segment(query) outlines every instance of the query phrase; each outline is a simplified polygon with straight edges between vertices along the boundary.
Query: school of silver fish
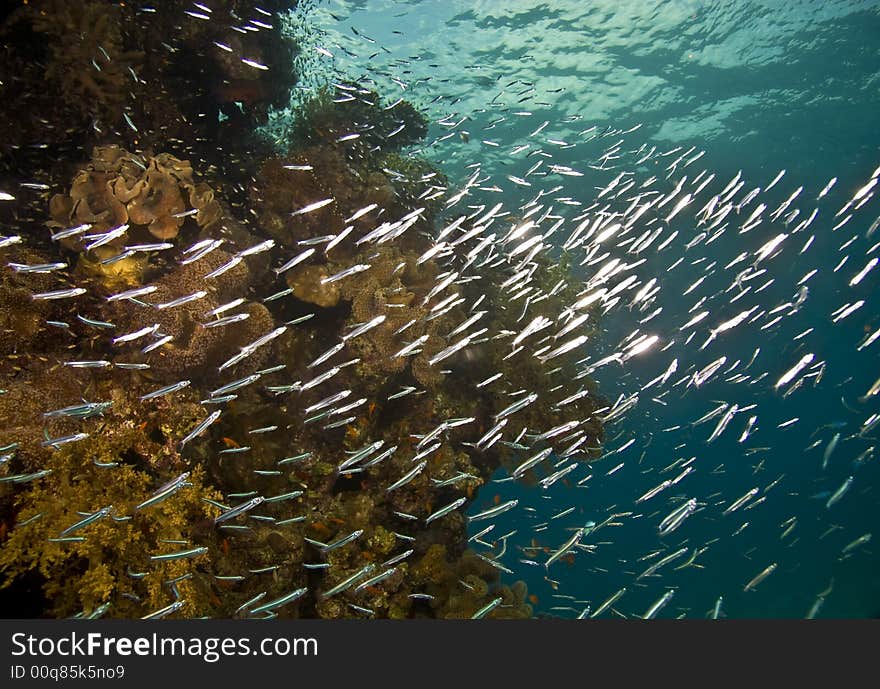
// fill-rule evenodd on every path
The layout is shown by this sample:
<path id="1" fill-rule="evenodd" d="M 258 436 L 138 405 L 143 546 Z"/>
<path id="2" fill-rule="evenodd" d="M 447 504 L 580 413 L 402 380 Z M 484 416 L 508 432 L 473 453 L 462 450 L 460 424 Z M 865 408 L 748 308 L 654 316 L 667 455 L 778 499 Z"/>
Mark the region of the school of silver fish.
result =
<path id="1" fill-rule="evenodd" d="M 419 263 L 433 261 L 440 271 L 424 299 L 428 319 L 461 304 L 457 288 L 484 281 L 488 266 L 504 272 L 501 303 L 481 299 L 463 304 L 469 316 L 447 334 L 445 347 L 429 358 L 431 367 L 450 370 L 478 396 L 492 392 L 510 400 L 482 430 L 466 415 L 436 420 L 436 428 L 419 438 L 407 470 L 383 488 L 388 496 L 416 479 L 455 428 L 455 451 L 478 454 L 501 442 L 520 458 L 473 497 L 464 493 L 409 518 L 393 557 L 374 561 L 320 592 L 323 599 L 366 590 L 394 576 L 427 526 L 455 513 L 467 514 L 472 546 L 507 577 L 543 582 L 550 598 L 541 611 L 569 618 L 738 616 L 734 601 L 758 596 L 810 565 L 802 554 L 812 547 L 832 561 L 869 557 L 872 536 L 849 503 L 876 508 L 872 482 L 880 402 L 876 288 L 880 253 L 880 221 L 876 200 L 880 169 L 859 171 L 861 181 L 844 189 L 832 170 L 807 180 L 802 172 L 774 171 L 766 179 L 742 171 L 725 177 L 708 167 L 712 152 L 695 145 L 661 146 L 642 139 L 639 123 L 588 124 L 570 116 L 554 122 L 540 84 L 500 79 L 481 112 L 458 112 L 444 85 L 413 84 L 404 59 L 373 67 L 367 55 L 383 47 L 339 18 L 330 31 L 307 28 L 308 4 L 289 16 L 264 15 L 262 21 L 287 23 L 303 39 L 314 82 L 303 81 L 298 98 L 315 89 L 325 74 L 340 102 L 353 97 L 350 84 L 371 89 L 389 82 L 430 113 L 432 137 L 417 152 L 429 157 L 466 145 L 474 160 L 448 170 L 449 186 L 421 179 L 422 199 L 441 199 L 444 215 Z M 180 451 L 205 442 L 245 463 L 249 447 L 224 447 L 210 432 L 237 394 L 258 385 L 280 401 L 286 394 L 307 395 L 303 418 L 338 430 L 368 413 L 369 405 L 423 393 L 411 385 L 378 401 L 359 397 L 333 381 L 351 362 L 338 356 L 351 342 L 382 326 L 391 313 L 381 313 L 345 332 L 308 363 L 308 377 L 291 383 L 278 377 L 285 361 L 270 361 L 251 375 L 235 374 L 238 365 L 300 325 L 291 321 L 265 333 L 216 366 L 223 380 L 203 401 L 204 412 L 185 436 L 173 439 Z M 279 256 L 274 240 L 254 237 L 252 245 L 237 247 L 231 261 L 205 274 L 202 289 L 151 302 L 151 285 L 119 292 L 106 300 L 133 309 L 170 311 L 205 298 L 215 277 L 271 251 L 280 290 L 286 273 L 316 254 L 346 245 L 363 249 L 396 242 L 422 214 L 421 207 L 363 233 L 357 223 L 384 210 L 375 204 L 359 210 L 317 242 Z M 561 409 L 585 396 L 594 379 L 611 402 L 594 412 L 607 431 L 600 457 L 581 462 L 592 447 L 584 418 L 545 428 L 523 428 L 516 416 L 531 405 Z M 509 345 L 508 356 L 539 361 L 547 378 L 531 390 L 509 386 L 501 373 L 470 380 L 466 360 L 500 339 Z M 91 322 L 108 358 L 63 361 L 64 366 L 112 371 L 114 353 L 160 350 L 170 342 L 158 323 L 123 333 L 112 323 Z M 90 295 L 61 264 L 25 265 L 4 261 L 6 271 L 57 277 L 57 286 L 31 293 L 33 301 L 64 301 L 75 320 L 78 301 Z M 274 502 L 298 499 L 300 490 L 284 494 L 224 496 L 214 527 L 243 527 Z M 401 450 L 379 437 L 346 455 L 340 446 L 337 472 L 363 475 Z M 107 505 L 76 505 L 80 517 L 50 541 L 88 537 L 93 525 L 133 518 Z M 555 264 L 567 257 L 575 296 L 557 313 L 536 310 L 564 287 L 544 280 L 542 258 Z M 68 407 L 45 410 L 45 418 L 98 423 L 113 402 L 72 398 Z M 248 293 L 204 313 L 203 328 L 232 329 L 247 318 Z M 241 605 L 240 616 L 268 618 L 307 593 L 300 587 L 266 602 L 263 594 Z M 196 264 L 218 246 L 219 237 L 193 246 L 157 244 L 136 250 L 161 251 L 179 264 Z M 176 498 L 191 485 L 185 472 L 136 506 L 138 515 Z M 739 584 L 695 603 L 687 588 L 712 588 L 711 578 L 733 561 Z M 405 359 L 419 353 L 428 336 L 409 338 L 404 325 L 386 356 Z M 150 554 L 153 561 L 196 562 L 205 550 L 182 542 L 170 552 Z M 144 404 L 169 400 L 192 383 L 185 377 L 141 395 Z M 328 542 L 309 541 L 323 555 L 352 546 L 364 533 L 359 529 Z M 516 314 L 517 330 L 494 331 L 483 318 L 495 308 Z M 357 262 L 321 280 L 326 285 L 357 280 L 371 265 Z M 56 450 L 90 437 L 97 425 L 41 441 Z M 831 585 L 804 604 L 804 617 L 814 618 L 833 591 Z M 19 485 L 41 480 L 40 471 L 0 476 L 1 482 Z M 335 202 L 318 196 L 292 214 L 305 217 Z M 255 420 L 247 445 L 281 430 Z M 152 619 L 186 611 L 182 600 L 171 600 L 168 606 L 145 616 Z M 358 80 L 341 74 L 340 54 L 364 70 Z M 7 225 L 0 250 L 29 240 Z M 127 232 L 124 226 L 87 240 L 97 247 Z M 800 398 L 815 400 L 814 415 L 791 411 Z M 299 450 L 293 446 L 277 470 L 297 465 Z M 472 617 L 484 618 L 503 602 L 497 597 Z M 190 21 L 212 21 L 197 5 L 190 10 Z M 256 71 L 269 69 L 245 54 L 240 61 Z M 20 190 L 5 188 L 0 203 L 13 203 Z M 572 362 L 573 376 L 559 377 L 561 362 Z M 546 441 L 561 438 L 566 451 L 554 451 Z M 464 475 L 442 482 L 439 491 L 468 478 Z M 337 581 L 324 562 L 313 568 Z M 6 447 L 0 460 L 8 462 L 16 448 Z M 538 473 L 540 481 L 525 486 L 523 478 Z M 352 605 L 353 611 L 369 618 L 370 609 Z M 853 360 L 865 373 L 852 379 Z M 628 542 L 654 545 L 635 552 Z"/>

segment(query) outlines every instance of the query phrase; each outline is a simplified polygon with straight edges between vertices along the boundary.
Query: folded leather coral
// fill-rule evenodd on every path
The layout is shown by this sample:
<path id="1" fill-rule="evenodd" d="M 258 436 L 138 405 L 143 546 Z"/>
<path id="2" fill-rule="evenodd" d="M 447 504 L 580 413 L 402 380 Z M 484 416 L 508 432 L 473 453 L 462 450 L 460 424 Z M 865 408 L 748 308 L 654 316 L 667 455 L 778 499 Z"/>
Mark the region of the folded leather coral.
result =
<path id="1" fill-rule="evenodd" d="M 150 156 L 131 154 L 117 145 L 94 147 L 91 162 L 75 176 L 69 194 L 54 194 L 49 203 L 52 220 L 46 224 L 51 228 L 66 228 L 86 223 L 91 225 L 89 234 L 96 235 L 127 223 L 130 227 L 129 232 L 113 242 L 119 246 L 130 242 L 130 238 L 144 229 L 154 238 L 166 240 L 176 237 L 187 217 L 186 211 L 195 210 L 194 218 L 199 227 L 206 228 L 221 218 L 222 211 L 212 189 L 207 184 L 194 182 L 191 164 L 166 153 Z M 67 248 L 80 251 L 88 245 L 83 234 L 62 240 Z"/>

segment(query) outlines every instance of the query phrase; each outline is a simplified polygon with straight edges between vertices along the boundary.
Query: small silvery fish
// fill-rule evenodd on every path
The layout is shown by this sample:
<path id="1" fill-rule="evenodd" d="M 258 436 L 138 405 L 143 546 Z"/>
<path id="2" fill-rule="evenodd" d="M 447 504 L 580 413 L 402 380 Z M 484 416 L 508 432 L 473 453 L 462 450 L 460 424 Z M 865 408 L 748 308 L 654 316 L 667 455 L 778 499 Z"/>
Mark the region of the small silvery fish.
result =
<path id="1" fill-rule="evenodd" d="M 674 510 L 662 520 L 659 526 L 659 534 L 663 536 L 667 535 L 679 527 L 687 517 L 695 511 L 697 506 L 697 499 L 691 498 Z"/>
<path id="2" fill-rule="evenodd" d="M 426 526 L 432 522 L 445 516 L 456 510 L 460 507 L 467 501 L 467 497 L 462 497 L 439 509 L 430 515 L 425 520 L 425 524 Z"/>
<path id="3" fill-rule="evenodd" d="M 378 204 L 373 203 L 366 206 L 360 209 L 356 212 L 350 217 L 345 220 L 346 223 L 352 222 L 362 217 L 378 207 Z"/>
<path id="4" fill-rule="evenodd" d="M 264 498 L 261 496 L 257 496 L 235 507 L 228 509 L 215 518 L 215 524 L 219 524 L 223 522 L 234 518 L 250 510 L 264 502 Z"/>
<path id="5" fill-rule="evenodd" d="M 776 570 L 778 565 L 774 562 L 759 573 L 746 584 L 743 589 L 743 592 L 747 592 L 753 590 L 772 573 Z"/>
<path id="6" fill-rule="evenodd" d="M 218 410 L 211 413 L 206 419 L 201 422 L 186 436 L 180 441 L 179 447 L 182 449 L 184 445 L 185 445 L 203 432 L 219 418 L 221 414 L 221 410 Z"/>
<path id="7" fill-rule="evenodd" d="M 403 477 L 386 488 L 386 492 L 391 492 L 411 482 L 427 465 L 427 461 L 423 460 L 410 471 L 406 473 Z"/>
<path id="8" fill-rule="evenodd" d="M 315 253 L 315 248 L 308 248 L 292 258 L 280 267 L 274 270 L 276 275 L 280 275 L 306 260 Z"/>
<path id="9" fill-rule="evenodd" d="M 95 512 L 88 515 L 79 521 L 63 530 L 60 535 L 61 537 L 65 537 L 72 533 L 93 523 L 98 520 L 103 518 L 109 515 L 113 508 L 113 506 L 111 505 L 100 509 Z"/>
<path id="10" fill-rule="evenodd" d="M 93 327 L 104 329 L 112 329 L 116 326 L 112 323 L 90 319 L 79 314 L 77 314 L 77 319 L 84 323 Z"/>
<path id="11" fill-rule="evenodd" d="M 87 292 L 86 288 L 76 287 L 74 288 L 64 289 L 47 292 L 32 294 L 32 299 L 37 300 L 55 300 L 79 296 Z"/>
<path id="12" fill-rule="evenodd" d="M 549 569 L 550 565 L 557 561 L 567 553 L 588 532 L 591 526 L 587 525 L 576 530 L 572 537 L 568 540 L 550 556 L 544 564 L 545 569 Z M 593 527 L 596 524 L 591 523 Z"/>
<path id="13" fill-rule="evenodd" d="M 161 310 L 168 309 L 183 305 L 203 298 L 207 296 L 207 292 L 203 290 L 199 290 L 192 294 L 177 298 L 171 301 L 155 305 L 155 308 Z"/>
<path id="14" fill-rule="evenodd" d="M 329 198 L 312 203 L 291 213 L 292 216 L 306 214 L 324 207 L 334 202 L 335 198 Z"/>
<path id="15" fill-rule="evenodd" d="M 226 263 L 205 275 L 203 279 L 212 279 L 220 276 L 227 272 L 241 263 L 243 259 L 240 255 L 235 255 Z"/>
<path id="16" fill-rule="evenodd" d="M 270 611 L 297 600 L 307 593 L 308 589 L 304 587 L 295 590 L 287 594 L 262 605 L 249 611 L 249 614 L 254 615 L 264 612 Z"/>
<path id="17" fill-rule="evenodd" d="M 101 368 L 111 366 L 111 362 L 106 360 L 84 360 L 82 361 L 70 361 L 64 362 L 65 366 L 76 368 Z"/>
<path id="18" fill-rule="evenodd" d="M 269 250 L 275 246 L 275 240 L 269 239 L 241 251 L 236 254 L 240 257 L 245 257 L 258 254 Z"/>
<path id="19" fill-rule="evenodd" d="M 152 334 L 159 330 L 160 325 L 157 323 L 151 326 L 147 326 L 137 331 L 116 337 L 112 341 L 113 344 L 121 344 L 130 342 Z"/>
<path id="20" fill-rule="evenodd" d="M 155 562 L 169 561 L 194 558 L 204 554 L 208 552 L 208 548 L 203 546 L 180 551 L 158 555 L 150 556 L 150 561 Z"/>
<path id="21" fill-rule="evenodd" d="M 332 283 L 350 276 L 370 269 L 371 265 L 369 264 L 357 264 L 338 272 L 335 274 L 321 279 L 320 282 L 323 285 Z"/>
<path id="22" fill-rule="evenodd" d="M 128 299 L 133 299 L 150 294 L 158 290 L 159 287 L 152 285 L 142 287 L 129 290 L 107 297 L 107 301 L 111 302 Z"/>
<path id="23" fill-rule="evenodd" d="M 357 580 L 364 576 L 372 573 L 376 568 L 375 564 L 370 563 L 366 565 L 354 574 L 330 589 L 322 593 L 322 598 L 325 599 L 344 591 L 351 587 Z"/>
<path id="24" fill-rule="evenodd" d="M 201 326 L 208 329 L 221 327 L 246 320 L 250 317 L 250 313 L 246 312 L 235 314 L 221 318 L 215 321 L 210 321 L 206 323 L 200 323 Z"/>
<path id="25" fill-rule="evenodd" d="M 355 338 L 367 332 L 377 326 L 381 324 L 386 320 L 386 316 L 383 314 L 371 319 L 371 320 L 356 327 L 350 332 L 343 336 L 343 343 Z"/>
<path id="26" fill-rule="evenodd" d="M 171 483 L 155 492 L 151 497 L 138 504 L 135 508 L 135 512 L 145 509 L 161 502 L 175 494 L 183 488 L 192 486 L 192 484 L 184 480 L 180 480 Z"/>
<path id="27" fill-rule="evenodd" d="M 189 380 L 183 380 L 178 382 L 168 385 L 146 394 L 140 397 L 140 401 L 145 401 L 163 396 L 180 390 L 190 385 L 191 381 Z"/>
<path id="28" fill-rule="evenodd" d="M 44 447 L 51 447 L 55 449 L 59 448 L 60 446 L 86 439 L 86 438 L 90 437 L 88 433 L 81 432 L 78 433 L 56 438 L 46 438 L 40 445 Z"/>
<path id="29" fill-rule="evenodd" d="M 68 264 L 64 262 L 56 262 L 58 263 L 40 264 L 34 264 L 30 265 L 15 263 L 8 263 L 7 266 L 11 268 L 17 273 L 49 273 L 56 270 L 66 268 Z"/>
<path id="30" fill-rule="evenodd" d="M 474 522 L 492 518 L 501 514 L 515 507 L 519 501 L 518 499 L 514 499 L 507 502 L 503 503 L 472 516 L 468 517 L 468 522 Z"/>
<path id="31" fill-rule="evenodd" d="M 165 335 L 141 349 L 141 353 L 148 353 L 165 345 L 169 343 L 174 339 L 174 335 Z"/>
<path id="32" fill-rule="evenodd" d="M 256 373 L 251 375 L 224 385 L 210 392 L 210 397 L 215 397 L 223 395 L 242 388 L 255 382 L 260 379 L 261 375 Z"/>
<path id="33" fill-rule="evenodd" d="M 161 619 L 174 612 L 182 608 L 187 603 L 183 600 L 177 600 L 169 605 L 146 615 L 140 618 L 143 620 Z"/>
<path id="34" fill-rule="evenodd" d="M 85 403 L 43 413 L 43 416 L 48 418 L 65 417 L 71 417 L 84 419 L 99 415 L 102 416 L 104 412 L 112 406 L 113 402 L 101 403 L 93 403 L 85 402 Z"/>
<path id="35" fill-rule="evenodd" d="M 397 569 L 392 567 L 364 581 L 355 588 L 355 593 L 359 592 L 371 586 L 374 586 L 378 584 L 392 576 L 396 573 Z"/>
<path id="36" fill-rule="evenodd" d="M 487 615 L 493 610 L 500 605 L 503 599 L 502 597 L 497 597 L 473 614 L 471 619 L 482 619 Z"/>

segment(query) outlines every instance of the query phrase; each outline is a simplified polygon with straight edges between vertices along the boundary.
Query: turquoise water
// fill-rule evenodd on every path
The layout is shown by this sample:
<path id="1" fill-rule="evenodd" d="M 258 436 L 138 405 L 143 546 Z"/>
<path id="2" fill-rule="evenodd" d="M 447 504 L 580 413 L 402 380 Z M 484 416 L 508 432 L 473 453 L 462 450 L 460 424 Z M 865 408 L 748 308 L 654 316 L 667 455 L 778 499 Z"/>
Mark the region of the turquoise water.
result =
<path id="1" fill-rule="evenodd" d="M 446 2 L 304 3 L 301 11 L 320 33 L 311 40 L 336 49 L 333 60 L 305 50 L 315 74 L 331 66 L 352 77 L 366 73 L 393 93 L 404 91 L 389 78 L 393 75 L 407 83 L 406 94 L 438 118 L 452 111 L 472 118 L 464 127 L 478 131 L 506 107 L 521 106 L 552 122 L 548 133 L 568 134 L 580 130 L 562 124 L 564 117 L 578 117 L 578 123 L 624 128 L 642 124 L 642 136 L 659 145 L 689 143 L 711 146 L 711 166 L 721 174 L 744 167 L 756 174 L 774 175 L 781 167 L 817 172 L 830 166 L 837 174 L 873 164 L 877 148 L 874 113 L 879 102 L 876 40 L 880 26 L 876 2 L 768 2 L 704 3 L 700 2 L 584 3 L 573 2 Z M 441 151 L 464 163 L 478 149 L 477 145 Z M 511 129 L 510 141 L 529 127 L 497 127 L 494 133 Z M 356 36 L 351 27 L 377 42 Z"/>
<path id="2" fill-rule="evenodd" d="M 637 406 L 610 425 L 605 457 L 548 488 L 510 484 L 500 470 L 497 485 L 484 488 L 470 513 L 516 497 L 520 505 L 503 516 L 485 542 L 537 597 L 536 613 L 574 617 L 627 587 L 615 610 L 626 616 L 641 614 L 668 589 L 676 593 L 657 616 L 705 616 L 723 595 L 722 613 L 730 617 L 804 617 L 822 595 L 818 617 L 866 617 L 880 612 L 879 561 L 870 541 L 841 558 L 841 550 L 859 536 L 877 531 L 876 461 L 852 461 L 873 446 L 874 436 L 858 428 L 877 408 L 876 401 L 857 402 L 878 374 L 876 348 L 855 349 L 879 324 L 872 272 L 853 289 L 847 283 L 876 251 L 877 236 L 868 229 L 878 212 L 869 202 L 852 222 L 837 230 L 835 213 L 867 181 L 880 160 L 877 129 L 880 7 L 874 2 L 736 3 L 331 2 L 302 5 L 290 30 L 305 40 L 298 66 L 313 78 L 301 83 L 303 93 L 322 81 L 345 78 L 379 85 L 388 98 L 405 97 L 424 108 L 432 121 L 431 134 L 419 152 L 441 163 L 451 179 L 462 185 L 476 165 L 500 189 L 470 202 L 522 206 L 541 189 L 562 185 L 558 195 L 588 204 L 623 170 L 643 181 L 657 175 L 660 190 L 671 191 L 682 174 L 716 174 L 700 200 L 669 225 L 681 233 L 669 251 L 644 253 L 639 275 L 663 286 L 651 309 L 613 307 L 603 317 L 601 349 L 611 355 L 657 304 L 663 308 L 642 331 L 659 335 L 663 349 L 593 372 L 607 398 L 630 395 L 664 372 L 674 356 L 679 368 L 671 382 L 724 356 L 723 371 L 754 358 L 745 381 L 715 375 L 704 385 L 679 385 L 661 394 L 641 393 Z M 783 177 L 760 197 L 772 211 L 798 189 L 799 217 L 682 248 L 698 234 L 697 210 L 739 173 L 745 184 L 738 199 L 755 186 L 766 188 L 783 169 Z M 705 335 L 686 341 L 680 330 L 701 294 L 715 325 L 750 307 L 769 310 L 791 301 L 801 284 L 809 284 L 809 297 L 794 317 L 736 326 L 702 349 Z M 743 251 L 757 251 L 778 233 L 785 233 L 788 249 L 765 262 L 773 283 L 735 303 L 728 289 L 734 271 L 719 269 Z M 811 383 L 784 397 L 772 384 L 807 351 L 827 364 Z M 600 523 L 614 513 L 623 515 L 582 541 L 574 556 L 545 569 L 542 562 L 588 520 Z M 667 537 L 658 537 L 657 524 L 681 499 L 697 497 L 698 511 Z M 636 498 L 680 470 L 662 472 L 674 461 L 693 457 L 693 472 L 661 496 L 636 504 Z M 718 420 L 692 425 L 722 400 L 743 407 L 720 438 L 706 442 Z M 569 166 L 583 176 L 532 174 L 530 187 L 517 183 L 542 156 L 546 165 Z M 791 232 L 815 206 L 820 209 L 809 251 L 798 251 L 811 232 Z M 684 546 L 689 550 L 651 576 L 637 578 L 647 567 Z M 724 515 L 724 510 L 753 487 L 764 500 Z M 859 297 L 866 302 L 855 314 L 834 322 L 835 311 Z M 829 509 L 826 500 L 852 474 L 852 489 Z M 742 589 L 771 562 L 777 567 L 752 591 Z M 737 439 L 751 414 L 758 416 L 754 432 L 742 443 Z M 823 452 L 839 430 L 839 443 L 822 470 Z M 688 168 L 666 166 L 690 148 Z M 834 176 L 837 182 L 819 204 L 818 194 Z M 692 294 L 685 291 L 703 274 L 704 280 Z M 735 219 L 740 225 L 758 200 Z"/>

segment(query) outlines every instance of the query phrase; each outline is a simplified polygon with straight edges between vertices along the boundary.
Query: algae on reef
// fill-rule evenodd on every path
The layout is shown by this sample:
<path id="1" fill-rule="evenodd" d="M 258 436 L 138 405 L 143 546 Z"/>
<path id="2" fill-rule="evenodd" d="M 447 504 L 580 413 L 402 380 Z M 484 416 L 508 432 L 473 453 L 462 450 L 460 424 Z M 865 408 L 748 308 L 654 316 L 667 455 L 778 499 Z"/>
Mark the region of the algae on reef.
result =
<path id="1" fill-rule="evenodd" d="M 433 294 L 443 267 L 428 256 L 447 179 L 432 162 L 403 152 L 427 133 L 427 119 L 405 100 L 381 107 L 378 93 L 359 88 L 346 100 L 323 90 L 300 108 L 281 150 L 252 155 L 233 182 L 224 177 L 223 153 L 218 131 L 183 116 L 167 84 L 178 83 L 172 59 L 147 49 L 145 23 L 120 29 L 128 11 L 93 1 L 74 7 L 48 0 L 15 17 L 33 31 L 58 38 L 45 70 L 66 104 L 114 124 L 71 137 L 75 152 L 28 169 L 28 178 L 54 180 L 39 219 L 20 230 L 36 248 L 13 245 L 2 250 L 5 263 L 65 265 L 50 272 L 0 272 L 0 442 L 7 454 L 0 466 L 0 575 L 7 590 L 37 576 L 44 616 L 142 617 L 182 600 L 179 616 L 248 617 L 255 600 L 271 601 L 304 586 L 309 592 L 271 612 L 283 617 L 474 617 L 531 617 L 523 582 L 502 583 L 499 562 L 469 550 L 463 507 L 426 524 L 425 517 L 462 496 L 470 502 L 499 466 L 512 466 L 517 449 L 500 444 L 478 450 L 463 444 L 485 433 L 512 399 L 490 387 L 476 395 L 473 383 L 501 371 L 510 390 L 544 390 L 572 372 L 570 358 L 549 374 L 535 357 L 512 358 L 508 339 L 486 336 L 471 350 L 442 357 L 472 305 L 482 298 L 480 329 L 508 334 L 523 328 L 500 286 L 509 276 L 500 267 L 482 267 L 481 280 L 457 284 L 442 298 Z M 591 416 L 603 404 L 593 390 L 562 408 L 536 403 L 518 413 L 517 424 L 536 430 L 590 418 L 582 459 L 596 455 L 604 438 L 601 422 Z M 265 105 L 278 87 L 221 54 L 208 58 L 221 78 L 209 95 L 217 104 L 236 98 Z M 200 40 L 225 41 L 267 61 L 284 56 L 279 38 L 230 37 L 194 23 L 179 38 L 180 49 L 194 55 Z M 538 257 L 547 297 L 531 313 L 554 319 L 571 300 L 568 265 Z M 411 222 L 392 243 L 356 243 L 385 220 L 411 214 Z M 89 288 L 74 304 L 31 298 L 62 285 Z M 113 62 L 98 79 L 83 62 L 98 42 Z M 383 461 L 339 469 L 345 458 L 373 444 Z M 259 508 L 217 524 L 218 515 L 257 496 L 265 498 Z M 334 408 L 322 404 L 332 385 L 309 385 L 326 373 L 346 400 Z M 317 249 L 283 276 L 272 270 L 308 245 Z M 442 422 L 455 418 L 472 421 L 442 431 L 445 443 L 422 443 Z M 136 509 L 184 473 L 183 486 L 152 506 Z M 202 259 L 186 262 L 186 251 L 201 240 L 219 242 Z M 141 116 L 139 133 L 115 121 L 132 106 Z M 110 300 L 119 290 L 152 287 L 137 299 Z M 424 469 L 391 491 L 413 468 L 412 457 L 424 452 Z M 123 225 L 128 231 L 95 247 L 94 239 Z M 90 229 L 55 242 L 51 235 L 79 225 Z M 118 336 L 151 330 L 162 343 Z M 296 212 L 322 198 L 334 201 L 310 213 Z M 187 141 L 198 139 L 201 155 L 187 155 Z M 169 246 L 142 252 L 129 248 L 140 243 Z M 229 1 L 214 10 L 233 14 L 238 4 Z M 33 156 L 15 158 L 17 166 L 35 165 Z M 357 265 L 357 276 L 330 279 Z M 263 252 L 240 253 L 270 239 Z M 562 438 L 551 438 L 547 446 L 562 451 Z M 200 437 L 181 443 L 207 420 Z M 180 140 L 166 148 L 170 126 Z M 96 520 L 70 532 L 87 514 Z M 351 234 L 328 249 L 332 235 Z M 418 340 L 406 357 L 393 355 Z"/>

